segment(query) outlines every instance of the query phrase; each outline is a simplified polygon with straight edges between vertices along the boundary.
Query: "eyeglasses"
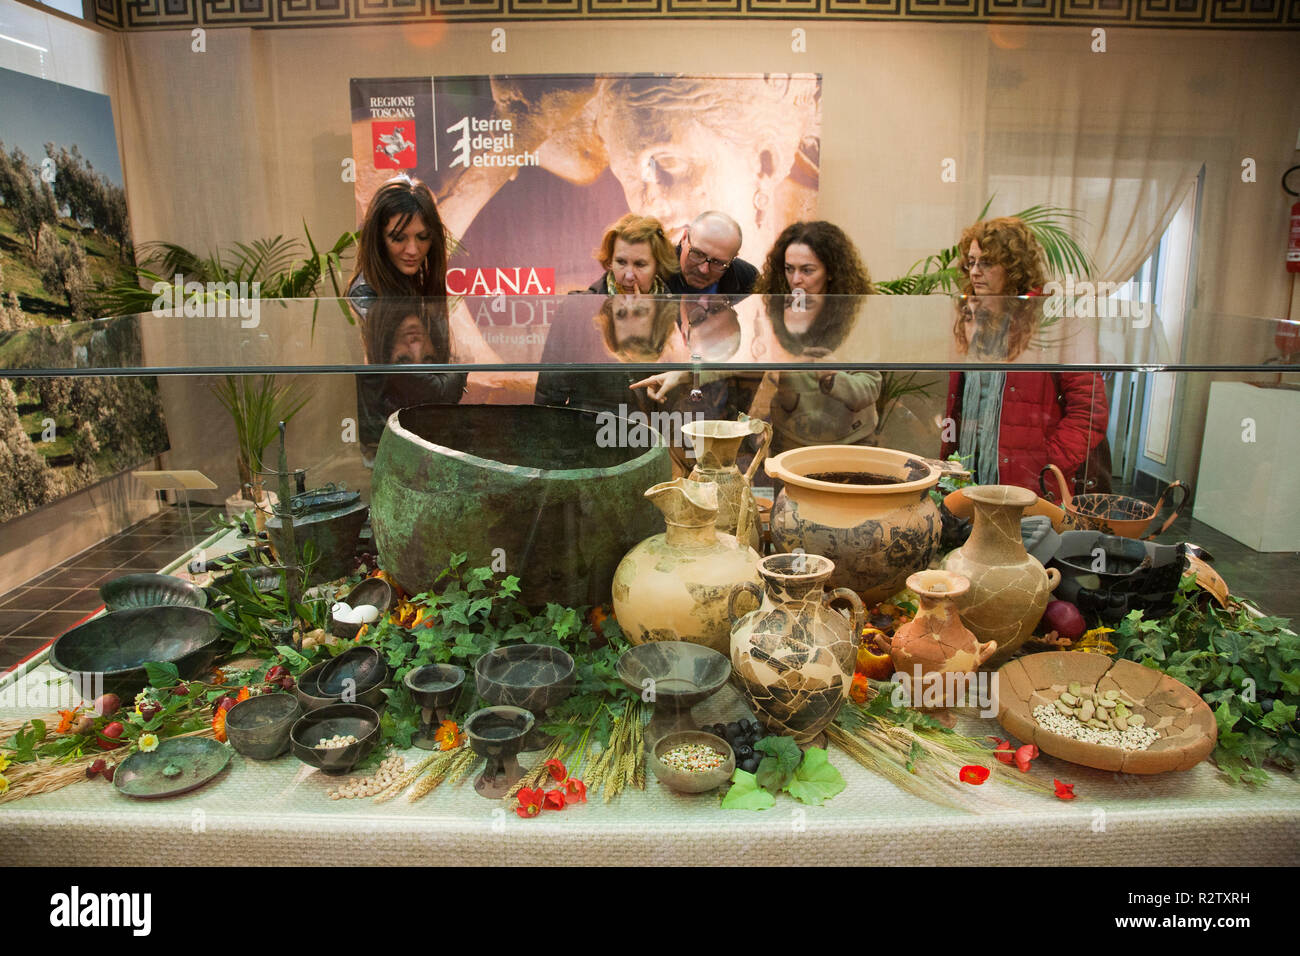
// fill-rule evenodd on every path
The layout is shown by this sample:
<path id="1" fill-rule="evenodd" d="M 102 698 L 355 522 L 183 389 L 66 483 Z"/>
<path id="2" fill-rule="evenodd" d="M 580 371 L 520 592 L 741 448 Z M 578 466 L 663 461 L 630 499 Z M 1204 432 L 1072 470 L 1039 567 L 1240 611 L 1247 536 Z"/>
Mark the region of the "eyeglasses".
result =
<path id="1" fill-rule="evenodd" d="M 981 271 L 986 272 L 1000 264 L 989 258 L 981 258 L 977 259 L 963 259 L 960 265 L 961 270 L 968 273 L 978 268 Z"/>
<path id="2" fill-rule="evenodd" d="M 696 249 L 691 242 L 691 247 L 687 253 L 687 261 L 692 265 L 697 267 L 706 264 L 710 270 L 721 272 L 729 268 L 735 259 L 724 260 L 708 256 Z M 685 238 L 690 242 L 689 232 Z"/>

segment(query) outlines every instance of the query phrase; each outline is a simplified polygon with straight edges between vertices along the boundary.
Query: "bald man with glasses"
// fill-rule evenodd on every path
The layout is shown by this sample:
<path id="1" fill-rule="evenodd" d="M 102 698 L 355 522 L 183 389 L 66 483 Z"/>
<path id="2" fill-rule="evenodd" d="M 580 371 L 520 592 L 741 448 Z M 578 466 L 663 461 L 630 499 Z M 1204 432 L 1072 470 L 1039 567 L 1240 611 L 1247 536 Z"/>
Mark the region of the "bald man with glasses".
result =
<path id="1" fill-rule="evenodd" d="M 670 294 L 691 295 L 705 294 L 746 295 L 752 291 L 758 272 L 755 266 L 737 256 L 742 243 L 741 229 L 734 219 L 721 212 L 709 211 L 698 216 L 691 222 L 677 247 L 681 272 L 668 280 L 667 287 Z"/>

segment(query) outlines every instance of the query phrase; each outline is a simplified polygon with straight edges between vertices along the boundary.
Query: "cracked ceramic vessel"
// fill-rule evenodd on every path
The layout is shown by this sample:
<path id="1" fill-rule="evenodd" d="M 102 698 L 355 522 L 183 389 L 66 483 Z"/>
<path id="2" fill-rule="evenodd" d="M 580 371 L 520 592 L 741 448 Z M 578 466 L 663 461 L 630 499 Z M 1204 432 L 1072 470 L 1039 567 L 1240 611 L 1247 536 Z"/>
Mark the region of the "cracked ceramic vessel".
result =
<path id="1" fill-rule="evenodd" d="M 906 452 L 862 446 L 822 445 L 790 450 L 767 461 L 766 473 L 785 483 L 771 510 L 771 538 L 775 550 L 824 555 L 834 562 L 835 570 L 829 584 L 857 591 L 869 605 L 885 600 L 902 589 L 909 574 L 926 568 L 935 557 L 941 534 L 940 513 L 928 494 L 942 476 L 939 467 Z"/>
<path id="2" fill-rule="evenodd" d="M 1036 502 L 1036 496 L 1029 490 L 1013 486 L 988 485 L 961 489 L 974 506 L 974 523 L 968 543 L 950 553 L 943 561 L 942 568 L 968 578 L 971 588 L 955 602 L 962 619 L 981 642 L 995 641 L 999 647 L 986 663 L 1001 664 L 1034 632 L 1060 579 L 1060 571 L 1046 568 L 1025 550 L 1019 524 L 1024 509 Z"/>
<path id="3" fill-rule="evenodd" d="M 759 721 L 772 733 L 791 736 L 801 745 L 813 744 L 837 713 L 850 690 L 865 612 L 861 599 L 848 588 L 825 589 L 834 572 L 834 563 L 824 556 L 804 554 L 780 554 L 761 559 L 758 568 L 763 580 L 760 608 L 737 618 L 731 634 L 732 671 Z M 742 584 L 733 592 L 732 603 L 747 591 L 760 598 L 754 585 Z M 833 601 L 843 599 L 851 608 L 850 618 L 830 606 Z"/>
<path id="4" fill-rule="evenodd" d="M 728 612 L 728 600 L 735 587 L 744 582 L 759 585 L 758 552 L 715 528 L 718 502 L 717 485 L 680 478 L 649 487 L 643 494 L 663 512 L 668 530 L 642 541 L 623 558 L 615 572 L 612 591 L 615 619 L 633 645 L 654 641 L 684 641 L 704 645 L 726 656 L 729 650 L 731 622 Z"/>
<path id="5" fill-rule="evenodd" d="M 641 495 L 646 487 L 672 477 L 667 448 L 650 428 L 627 423 L 623 443 L 601 440 L 610 424 L 592 413 L 553 407 L 426 405 L 399 410 L 389 418 L 376 455 L 372 482 L 371 518 L 380 564 L 406 592 L 414 594 L 428 590 L 453 553 L 468 552 L 467 567 L 500 566 L 520 578 L 520 600 L 535 607 L 553 601 L 570 607 L 607 602 L 614 571 L 627 549 L 663 528 L 659 513 Z"/>
<path id="6" fill-rule="evenodd" d="M 914 618 L 899 628 L 890 645 L 890 653 L 896 672 L 906 673 L 914 682 L 918 666 L 921 675 L 974 672 L 997 650 L 997 644 L 992 641 L 981 643 L 961 621 L 955 602 L 968 592 L 971 583 L 964 576 L 941 570 L 927 570 L 910 575 L 906 585 L 917 595 L 920 607 Z M 945 706 L 936 709 L 942 720 L 948 721 L 947 707 L 956 705 L 957 701 L 945 699 Z M 913 683 L 914 702 L 917 689 Z"/>
<path id="7" fill-rule="evenodd" d="M 740 421 L 710 420 L 687 423 L 681 431 L 690 438 L 696 464 L 688 477 L 696 481 L 711 482 L 718 486 L 718 509 L 717 526 L 720 531 L 744 538 L 737 530 L 743 519 L 748 529 L 747 545 L 756 549 L 761 545 L 760 520 L 752 489 L 752 480 L 766 455 L 772 439 L 772 428 L 768 422 L 743 416 Z M 759 449 L 748 469 L 743 474 L 735 463 L 741 444 L 749 435 L 762 435 Z"/>
<path id="8" fill-rule="evenodd" d="M 1189 769 L 1210 755 L 1216 746 L 1218 729 L 1213 711 L 1192 689 L 1164 673 L 1126 660 L 1114 660 L 1102 655 L 1071 652 L 1039 652 L 1013 660 L 999 670 L 998 722 L 1020 741 L 1036 743 L 1042 752 L 1081 765 L 1112 772 L 1150 774 Z M 1125 751 L 1119 748 L 1075 740 L 1042 728 L 1033 716 L 1033 709 L 1056 700 L 1072 681 L 1103 691 L 1120 690 L 1137 704 L 1133 710 L 1161 735 L 1146 751 Z"/>

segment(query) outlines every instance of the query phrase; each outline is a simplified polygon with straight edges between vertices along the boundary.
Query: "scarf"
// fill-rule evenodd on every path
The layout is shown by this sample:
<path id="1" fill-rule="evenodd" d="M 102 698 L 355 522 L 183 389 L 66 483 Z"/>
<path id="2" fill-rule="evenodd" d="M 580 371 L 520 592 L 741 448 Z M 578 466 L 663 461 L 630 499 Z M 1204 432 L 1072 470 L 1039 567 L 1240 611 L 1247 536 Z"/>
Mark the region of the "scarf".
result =
<path id="1" fill-rule="evenodd" d="M 974 454 L 970 467 L 978 484 L 998 484 L 998 450 L 1000 417 L 1006 372 L 965 372 L 963 378 L 962 421 L 958 452 L 963 456 Z"/>

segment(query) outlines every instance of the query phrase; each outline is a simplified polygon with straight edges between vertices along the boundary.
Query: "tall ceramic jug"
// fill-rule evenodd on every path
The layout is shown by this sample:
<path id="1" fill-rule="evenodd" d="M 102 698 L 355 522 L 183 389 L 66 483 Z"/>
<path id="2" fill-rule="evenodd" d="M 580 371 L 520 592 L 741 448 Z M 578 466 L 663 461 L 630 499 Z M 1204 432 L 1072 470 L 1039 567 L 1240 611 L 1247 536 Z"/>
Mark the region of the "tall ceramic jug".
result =
<path id="1" fill-rule="evenodd" d="M 768 556 L 757 563 L 764 584 L 759 608 L 737 618 L 731 632 L 732 664 L 741 689 L 760 722 L 772 733 L 791 736 L 802 745 L 824 746 L 824 729 L 834 718 L 850 691 L 866 608 L 857 594 L 846 588 L 825 589 L 835 567 L 831 560 L 822 556 L 796 553 Z M 746 592 L 760 598 L 759 588 L 747 583 L 733 590 L 728 609 L 735 616 L 738 601 Z M 848 617 L 830 606 L 836 600 L 848 601 L 851 613 Z"/>
<path id="2" fill-rule="evenodd" d="M 681 478 L 651 486 L 644 494 L 664 515 L 667 532 L 647 538 L 628 552 L 616 569 L 613 582 L 613 603 L 616 621 L 634 645 L 650 641 L 685 641 L 705 645 L 723 654 L 728 654 L 731 628 L 728 599 L 735 588 L 743 584 L 758 588 L 757 553 L 731 535 L 717 531 L 718 494 L 716 484 Z"/>
<path id="3" fill-rule="evenodd" d="M 1020 521 L 1024 510 L 1038 500 L 1030 490 L 1012 486 L 988 485 L 960 489 L 974 505 L 974 523 L 968 542 L 945 557 L 942 568 L 968 578 L 971 588 L 955 600 L 962 620 L 981 642 L 997 641 L 998 649 L 985 663 L 991 666 L 1001 665 L 1035 631 L 1061 575 L 1056 568 L 1047 569 L 1026 551 L 1021 534 Z"/>
<path id="4" fill-rule="evenodd" d="M 746 536 L 736 529 L 748 527 L 748 544 L 757 550 L 760 546 L 760 521 L 752 490 L 752 481 L 767 454 L 772 440 L 772 427 L 768 422 L 742 415 L 739 421 L 711 420 L 687 423 L 681 430 L 690 438 L 696 457 L 696 463 L 689 476 L 693 480 L 717 483 L 719 500 L 718 529 L 744 540 Z M 743 474 L 735 463 L 741 443 L 748 436 L 762 434 L 759 449 L 748 469 Z"/>

